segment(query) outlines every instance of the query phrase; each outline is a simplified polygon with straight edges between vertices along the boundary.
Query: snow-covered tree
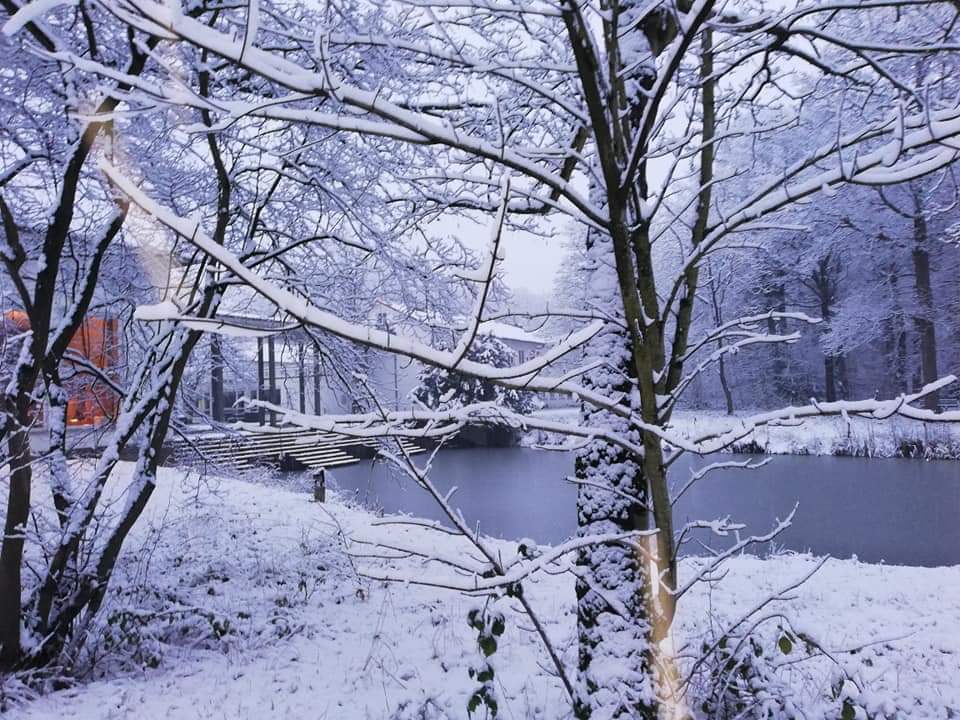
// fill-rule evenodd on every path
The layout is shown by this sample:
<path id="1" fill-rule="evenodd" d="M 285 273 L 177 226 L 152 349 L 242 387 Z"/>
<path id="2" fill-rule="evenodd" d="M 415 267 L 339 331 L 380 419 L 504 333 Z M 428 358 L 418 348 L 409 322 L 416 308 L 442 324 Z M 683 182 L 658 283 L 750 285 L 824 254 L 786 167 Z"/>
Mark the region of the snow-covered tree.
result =
<path id="1" fill-rule="evenodd" d="M 0 187 L 1 245 L 4 336 L 4 380 L 0 408 L 0 462 L 9 468 L 0 559 L 0 667 L 68 667 L 82 650 L 126 538 L 152 496 L 161 451 L 177 407 L 180 384 L 191 375 L 190 359 L 205 330 L 230 324 L 215 317 L 225 296 L 232 314 L 263 310 L 225 272 L 115 194 L 97 164 L 125 162 L 172 209 L 210 222 L 212 240 L 239 253 L 250 265 L 299 285 L 309 297 L 335 306 L 340 316 L 354 321 L 368 317 L 377 298 L 414 304 L 429 293 L 438 303 L 453 304 L 431 281 L 433 272 L 412 266 L 407 249 L 390 243 L 397 215 L 367 190 L 385 166 L 365 161 L 363 142 L 315 142 L 325 131 L 289 128 L 283 139 L 303 144 L 295 163 L 265 160 L 261 137 L 270 133 L 270 121 L 259 119 L 215 131 L 209 106 L 192 110 L 189 119 L 197 132 L 184 132 L 185 114 L 113 113 L 128 102 L 133 79 L 161 73 L 166 61 L 153 53 L 161 38 L 133 33 L 103 6 L 55 7 L 41 20 L 35 7 L 4 3 L 4 122 L 0 132 L 3 172 Z M 67 411 L 71 385 L 97 382 L 118 400 L 99 436 L 104 451 L 95 466 L 68 464 Z M 120 335 L 110 341 L 123 346 L 122 365 L 104 369 L 73 351 L 71 343 L 88 318 L 108 315 Z M 347 385 L 362 353 L 334 334 L 312 332 L 309 339 Z M 123 502 L 116 506 L 105 489 L 124 450 L 137 459 Z M 199 98 L 209 98 L 212 72 L 203 49 L 183 58 Z M 34 492 L 37 478 L 48 478 L 58 525 L 26 522 L 45 501 Z M 192 317 L 191 324 L 133 317 L 136 306 L 158 302 Z M 68 71 L 70 52 L 116 68 L 125 80 Z M 220 69 L 217 86 L 233 93 L 251 90 L 247 73 Z M 459 247 L 443 247 L 417 253 L 440 263 L 460 260 Z M 29 441 L 42 417 L 50 451 L 35 454 Z M 218 9 L 197 7 L 191 16 L 216 19 Z M 365 245 L 382 239 L 376 255 Z"/>
<path id="2" fill-rule="evenodd" d="M 516 413 L 527 413 L 536 408 L 536 394 L 512 388 L 505 388 L 482 378 L 435 367 L 427 367 L 419 374 L 419 384 L 413 391 L 416 399 L 426 407 L 436 410 L 449 410 L 479 403 L 490 403 L 504 407 Z M 507 368 L 517 364 L 516 353 L 502 341 L 490 335 L 481 335 L 472 344 L 465 357 L 470 360 L 488 367 Z"/>

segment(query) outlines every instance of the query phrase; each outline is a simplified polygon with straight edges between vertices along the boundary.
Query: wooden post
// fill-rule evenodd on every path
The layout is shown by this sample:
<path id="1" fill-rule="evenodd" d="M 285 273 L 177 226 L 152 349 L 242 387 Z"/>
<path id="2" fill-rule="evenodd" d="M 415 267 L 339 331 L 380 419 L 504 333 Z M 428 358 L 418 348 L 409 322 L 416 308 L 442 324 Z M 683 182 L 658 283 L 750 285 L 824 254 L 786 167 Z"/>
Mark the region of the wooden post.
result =
<path id="1" fill-rule="evenodd" d="M 299 411 L 302 415 L 306 413 L 306 388 L 305 365 L 305 348 L 301 343 L 298 347 L 298 360 L 299 382 Z"/>
<path id="2" fill-rule="evenodd" d="M 258 337 L 257 342 L 258 377 L 257 398 L 261 402 L 264 398 L 264 367 L 263 342 L 262 338 Z M 265 415 L 263 407 L 258 407 L 258 421 L 260 425 L 264 425 L 265 421 Z"/>
<path id="3" fill-rule="evenodd" d="M 211 355 L 211 411 L 212 419 L 216 422 L 224 422 L 224 407 L 223 355 L 219 337 L 215 334 L 211 338 L 210 351 Z"/>
<path id="4" fill-rule="evenodd" d="M 268 368 L 269 390 L 269 401 L 274 404 L 278 401 L 275 395 L 276 391 L 276 368 L 275 345 L 275 339 L 273 335 L 268 336 Z M 277 418 L 275 411 L 269 411 L 269 421 L 271 426 L 275 426 Z"/>
<path id="5" fill-rule="evenodd" d="M 314 382 L 313 393 L 314 405 L 313 410 L 313 414 L 318 415 L 322 414 L 322 402 L 320 385 L 321 381 L 320 352 L 318 346 L 314 345 L 313 378 Z"/>
<path id="6" fill-rule="evenodd" d="M 314 500 L 321 503 L 325 502 L 326 478 L 326 470 L 322 467 L 314 473 L 313 476 L 314 485 L 313 486 Z"/>

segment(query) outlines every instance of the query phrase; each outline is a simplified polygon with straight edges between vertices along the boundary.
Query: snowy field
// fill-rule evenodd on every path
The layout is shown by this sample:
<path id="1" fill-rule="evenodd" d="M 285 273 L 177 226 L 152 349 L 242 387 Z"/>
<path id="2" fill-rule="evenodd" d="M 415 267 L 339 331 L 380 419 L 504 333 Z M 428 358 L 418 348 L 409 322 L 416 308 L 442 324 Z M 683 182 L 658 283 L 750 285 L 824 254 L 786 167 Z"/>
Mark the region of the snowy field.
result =
<path id="1" fill-rule="evenodd" d="M 10 720 L 66 718 L 292 718 L 344 720 L 367 718 L 467 718 L 466 701 L 475 686 L 467 669 L 477 655 L 475 633 L 467 625 L 466 614 L 476 601 L 441 590 L 369 581 L 358 576 L 356 562 L 344 553 L 344 540 L 370 533 L 375 516 L 335 501 L 320 506 L 303 494 L 272 486 L 268 478 L 202 480 L 165 469 L 157 493 L 114 579 L 114 598 L 103 614 L 112 639 L 96 646 L 92 675 L 71 688 L 28 700 L 6 713 Z M 863 704 L 887 717 L 955 718 L 960 699 L 960 567 L 925 569 L 829 560 L 808 582 L 762 610 L 771 647 L 793 702 L 809 717 L 827 717 L 829 689 L 842 668 L 864 688 Z M 746 556 L 730 560 L 728 577 L 711 589 L 702 585 L 683 599 L 677 629 L 679 665 L 687 667 L 685 644 L 697 649 L 707 634 L 812 570 L 819 561 L 808 556 L 782 556 L 768 561 Z M 561 685 L 550 673 L 548 658 L 525 620 L 501 603 L 508 621 L 495 657 L 503 719 L 567 717 L 568 707 Z M 576 665 L 574 591 L 568 575 L 544 575 L 526 591 L 569 668 Z M 801 651 L 776 654 L 777 614 L 789 617 L 795 637 L 809 637 L 834 657 L 804 660 Z M 684 561 L 682 575 L 689 578 L 699 560 Z M 369 569 L 383 561 L 364 561 Z"/>

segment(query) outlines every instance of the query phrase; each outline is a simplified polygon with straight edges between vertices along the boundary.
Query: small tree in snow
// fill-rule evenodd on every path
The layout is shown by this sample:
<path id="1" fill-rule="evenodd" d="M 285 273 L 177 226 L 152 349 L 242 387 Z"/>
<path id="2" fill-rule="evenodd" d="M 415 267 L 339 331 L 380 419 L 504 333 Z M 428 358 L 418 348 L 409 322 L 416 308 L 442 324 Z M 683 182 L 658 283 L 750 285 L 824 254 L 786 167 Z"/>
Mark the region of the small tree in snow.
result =
<path id="1" fill-rule="evenodd" d="M 537 407 L 536 395 L 519 389 L 499 386 L 486 379 L 471 375 L 430 366 L 420 373 L 418 386 L 414 391 L 415 398 L 426 407 L 436 410 L 449 410 L 477 403 L 493 403 L 519 413 L 528 413 Z M 516 364 L 516 353 L 503 342 L 492 336 L 478 336 L 465 356 L 470 360 L 491 367 L 506 368 Z"/>

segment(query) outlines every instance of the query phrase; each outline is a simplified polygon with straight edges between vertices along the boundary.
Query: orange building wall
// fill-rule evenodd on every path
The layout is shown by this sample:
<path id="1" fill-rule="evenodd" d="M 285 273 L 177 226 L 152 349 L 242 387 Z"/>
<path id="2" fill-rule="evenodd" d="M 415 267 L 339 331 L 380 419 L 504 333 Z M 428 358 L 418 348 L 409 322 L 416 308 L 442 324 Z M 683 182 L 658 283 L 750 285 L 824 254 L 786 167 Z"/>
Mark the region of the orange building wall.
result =
<path id="1" fill-rule="evenodd" d="M 65 382 L 65 388 L 68 394 L 67 421 L 70 426 L 93 425 L 107 419 L 115 418 L 118 407 L 118 397 L 106 384 L 89 374 L 78 374 Z M 117 367 L 119 358 L 118 337 L 118 321 L 114 318 L 89 318 L 84 321 L 71 340 L 69 347 L 73 354 L 82 356 L 93 365 L 109 372 Z M 29 321 L 25 313 L 18 311 L 9 311 L 5 315 L 23 331 L 29 329 Z"/>
<path id="2" fill-rule="evenodd" d="M 118 406 L 118 399 L 116 394 L 104 383 L 89 375 L 79 375 L 67 383 L 69 397 L 67 411 L 67 422 L 71 425 L 92 425 L 107 419 L 115 419 Z M 73 352 L 84 357 L 97 367 L 109 371 L 118 365 L 117 322 L 116 318 L 88 318 L 80 327 L 72 339 L 69 346 Z"/>

